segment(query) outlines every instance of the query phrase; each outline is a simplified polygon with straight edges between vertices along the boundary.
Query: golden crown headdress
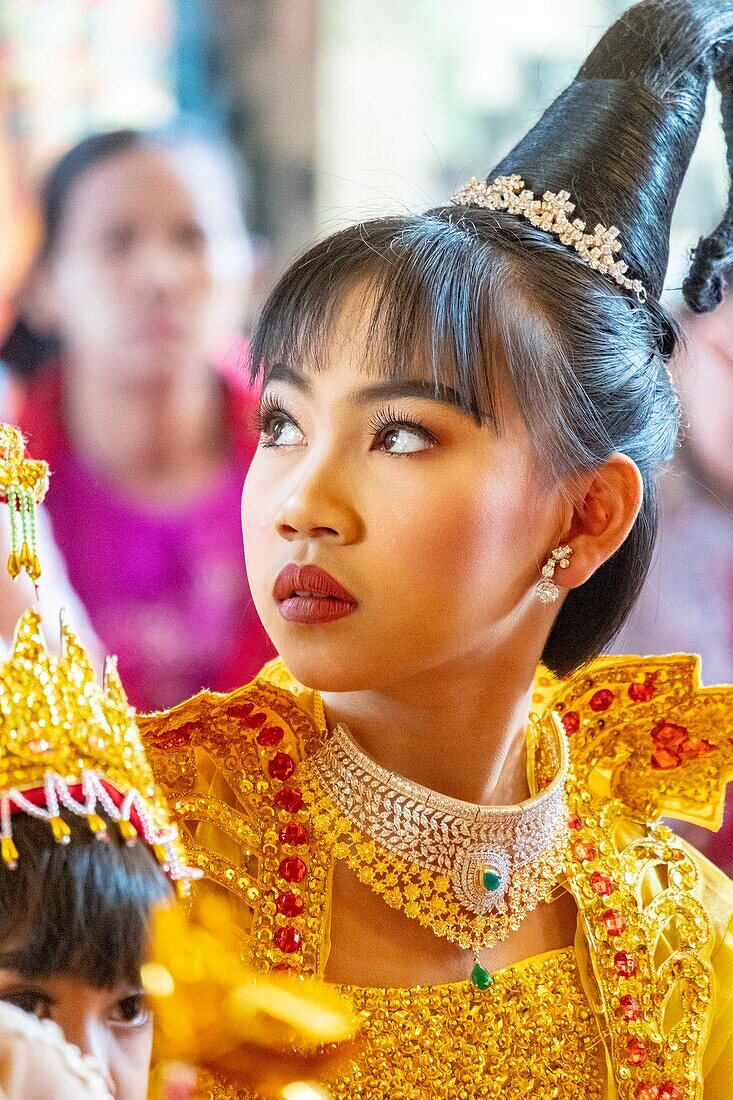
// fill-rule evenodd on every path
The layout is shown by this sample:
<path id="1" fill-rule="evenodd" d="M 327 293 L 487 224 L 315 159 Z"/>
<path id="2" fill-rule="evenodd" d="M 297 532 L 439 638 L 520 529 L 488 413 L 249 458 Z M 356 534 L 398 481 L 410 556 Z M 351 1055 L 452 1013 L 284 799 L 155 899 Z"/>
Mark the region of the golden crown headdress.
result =
<path id="1" fill-rule="evenodd" d="M 199 874 L 186 866 L 178 830 L 171 824 L 165 800 L 156 786 L 144 752 L 133 709 L 129 705 L 113 659 L 107 660 L 103 684 L 98 683 L 88 654 L 62 615 L 61 630 L 62 651 L 59 657 L 48 654 L 42 637 L 40 615 L 31 609 L 19 620 L 10 657 L 0 666 L 0 845 L 3 862 L 12 869 L 20 858 L 12 837 L 12 813 L 19 811 L 48 822 L 57 843 L 69 843 L 70 831 L 61 811 L 85 818 L 96 837 L 106 839 L 106 824 L 100 813 L 116 824 L 124 841 L 131 844 L 140 836 L 146 842 L 172 882 L 182 885 Z"/>
<path id="2" fill-rule="evenodd" d="M 576 206 L 570 200 L 569 192 L 562 190 L 558 192 L 545 191 L 541 199 L 527 188 L 521 176 L 514 174 L 496 178 L 492 183 L 473 178 L 456 192 L 450 201 L 455 205 L 474 205 L 492 210 L 502 211 L 523 217 L 535 226 L 556 236 L 560 242 L 573 248 L 589 267 L 609 276 L 619 285 L 634 292 L 640 301 L 646 301 L 646 291 L 641 281 L 627 277 L 628 264 L 615 255 L 621 250 L 618 227 L 612 226 L 607 228 L 600 224 L 596 225 L 592 233 L 586 231 L 586 223 L 577 217 L 571 222 L 568 216 L 574 212 Z"/>

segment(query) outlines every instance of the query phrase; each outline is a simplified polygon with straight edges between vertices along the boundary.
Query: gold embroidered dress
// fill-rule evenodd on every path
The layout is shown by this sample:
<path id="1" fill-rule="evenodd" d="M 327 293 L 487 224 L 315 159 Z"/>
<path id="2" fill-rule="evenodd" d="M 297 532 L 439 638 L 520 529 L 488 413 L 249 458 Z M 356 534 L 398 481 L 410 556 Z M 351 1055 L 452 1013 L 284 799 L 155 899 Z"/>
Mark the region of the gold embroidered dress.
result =
<path id="1" fill-rule="evenodd" d="M 528 772 L 533 793 L 551 782 L 557 764 L 551 748 L 559 736 L 567 737 L 570 753 L 568 845 L 564 881 L 579 907 L 575 946 L 536 956 L 496 972 L 491 987 L 482 991 L 469 982 L 408 989 L 347 989 L 364 1018 L 362 1052 L 331 1086 L 335 1097 L 548 1099 L 581 1096 L 590 1100 L 716 1100 L 730 1097 L 733 1078 L 733 886 L 725 876 L 673 835 L 659 819 L 670 816 L 715 828 L 720 825 L 725 781 L 733 770 L 733 707 L 729 688 L 701 688 L 696 658 L 679 656 L 664 658 L 601 658 L 564 683 L 538 673 L 528 745 Z M 430 912 L 410 902 L 420 895 L 420 872 L 360 832 L 329 799 L 310 763 L 329 738 L 320 696 L 300 686 L 276 660 L 251 684 L 224 697 L 203 692 L 174 710 L 142 720 L 152 764 L 189 839 L 189 862 L 232 896 L 246 954 L 256 967 L 322 975 L 328 952 L 331 871 L 335 860 L 344 860 L 386 900 L 438 930 L 454 904 L 448 882 Z M 207 1087 L 210 1098 L 236 1095 L 214 1081 Z"/>

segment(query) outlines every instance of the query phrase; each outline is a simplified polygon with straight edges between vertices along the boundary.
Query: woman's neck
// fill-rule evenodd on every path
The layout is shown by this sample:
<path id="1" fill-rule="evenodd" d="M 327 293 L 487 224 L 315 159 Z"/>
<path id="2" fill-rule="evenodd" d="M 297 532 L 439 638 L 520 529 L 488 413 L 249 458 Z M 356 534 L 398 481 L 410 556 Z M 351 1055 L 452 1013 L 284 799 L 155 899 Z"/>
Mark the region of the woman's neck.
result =
<path id="1" fill-rule="evenodd" d="M 364 752 L 388 770 L 451 797 L 478 804 L 514 804 L 529 796 L 526 768 L 525 735 L 529 712 L 534 674 L 539 655 L 529 657 L 526 650 L 514 660 L 505 652 L 493 659 L 482 655 L 442 670 L 433 670 L 392 686 L 389 690 L 323 694 L 330 725 L 340 722 L 346 725 Z"/>
<path id="2" fill-rule="evenodd" d="M 64 423 L 73 448 L 87 462 L 123 488 L 162 504 L 184 499 L 205 483 L 222 461 L 230 445 L 223 424 L 222 396 L 214 373 L 203 375 L 196 381 L 175 379 L 146 387 L 89 385 L 72 365 L 64 374 Z"/>

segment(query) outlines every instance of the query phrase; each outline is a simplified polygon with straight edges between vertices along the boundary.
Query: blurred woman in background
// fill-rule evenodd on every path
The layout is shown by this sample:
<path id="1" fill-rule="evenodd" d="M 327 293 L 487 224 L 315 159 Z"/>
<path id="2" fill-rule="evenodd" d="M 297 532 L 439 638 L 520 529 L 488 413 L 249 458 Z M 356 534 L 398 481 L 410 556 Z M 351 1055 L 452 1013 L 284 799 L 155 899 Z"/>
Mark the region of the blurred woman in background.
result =
<path id="1" fill-rule="evenodd" d="M 50 458 L 55 490 L 48 502 L 55 536 L 67 561 L 69 575 L 106 649 L 118 653 L 134 706 L 157 710 L 204 687 L 223 691 L 251 677 L 271 651 L 252 604 L 241 559 L 239 496 L 256 438 L 250 431 L 251 398 L 244 382 L 216 367 L 226 351 L 242 347 L 236 338 L 252 259 L 235 174 L 223 150 L 199 137 L 156 135 L 127 130 L 91 136 L 67 153 L 50 172 L 42 198 L 43 238 L 38 257 L 20 298 L 17 320 L 0 353 L 20 385 L 15 417 L 28 438 L 31 452 Z"/>

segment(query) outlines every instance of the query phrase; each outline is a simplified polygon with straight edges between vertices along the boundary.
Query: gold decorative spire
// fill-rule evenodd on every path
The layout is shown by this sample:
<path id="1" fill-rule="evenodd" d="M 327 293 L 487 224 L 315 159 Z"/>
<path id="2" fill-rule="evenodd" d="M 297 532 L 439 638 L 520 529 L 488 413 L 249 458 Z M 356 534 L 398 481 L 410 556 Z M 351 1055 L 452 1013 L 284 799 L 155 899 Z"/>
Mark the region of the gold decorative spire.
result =
<path id="1" fill-rule="evenodd" d="M 61 625 L 62 653 L 58 658 L 47 653 L 38 612 L 29 609 L 18 622 L 11 656 L 0 668 L 0 842 L 3 861 L 13 868 L 19 855 L 12 838 L 12 813 L 17 810 L 48 821 L 57 842 L 68 843 L 71 831 L 61 815 L 63 809 L 87 820 L 92 831 L 102 839 L 107 829 L 99 811 L 116 823 L 124 840 L 132 844 L 140 833 L 172 880 L 179 883 L 197 875 L 185 866 L 180 838 L 169 818 L 166 803 L 156 786 L 143 749 L 133 710 L 129 705 L 113 659 L 107 661 L 103 685 L 98 684 L 88 653 L 63 617 Z"/>

